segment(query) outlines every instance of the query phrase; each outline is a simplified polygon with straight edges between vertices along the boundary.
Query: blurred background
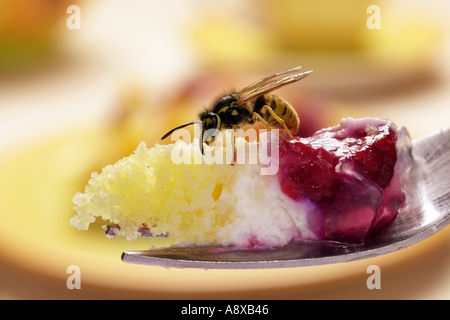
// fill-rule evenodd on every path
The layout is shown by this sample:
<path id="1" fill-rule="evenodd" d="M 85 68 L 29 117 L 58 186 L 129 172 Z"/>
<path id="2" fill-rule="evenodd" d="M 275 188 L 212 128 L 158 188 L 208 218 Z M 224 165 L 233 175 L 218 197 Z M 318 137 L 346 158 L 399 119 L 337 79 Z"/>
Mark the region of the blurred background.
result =
<path id="1" fill-rule="evenodd" d="M 245 0 L 170 0 L 166 1 L 136 0 L 59 0 L 1 0 L 0 8 L 0 299 L 72 299 L 123 298 L 168 299 L 172 298 L 269 299 L 331 298 L 450 299 L 450 232 L 449 227 L 415 246 L 385 256 L 345 264 L 282 270 L 205 271 L 168 269 L 124 264 L 120 260 L 121 251 L 146 249 L 154 245 L 169 245 L 171 240 L 140 239 L 131 243 L 121 239 L 107 240 L 101 228 L 102 221 L 96 222 L 85 233 L 69 226 L 68 220 L 74 215 L 71 199 L 76 192 L 83 191 L 91 173 L 132 153 L 142 140 L 151 148 L 172 127 L 192 120 L 218 94 L 231 87 L 240 88 L 263 77 L 300 65 L 306 70 L 315 70 L 308 78 L 277 92 L 297 109 L 301 119 L 300 135 L 308 135 L 321 128 L 338 124 L 342 117 L 367 117 L 390 118 L 400 127 L 407 127 L 413 139 L 450 127 L 450 25 L 448 0 L 355 1 Z M 373 263 L 381 267 L 382 290 L 368 290 L 366 268 Z M 81 290 L 69 290 L 66 286 L 69 265 L 78 265 L 81 271 Z M 372 5 L 378 6 L 380 13 L 366 10 Z M 79 7 L 79 11 L 66 11 L 71 4 Z"/>

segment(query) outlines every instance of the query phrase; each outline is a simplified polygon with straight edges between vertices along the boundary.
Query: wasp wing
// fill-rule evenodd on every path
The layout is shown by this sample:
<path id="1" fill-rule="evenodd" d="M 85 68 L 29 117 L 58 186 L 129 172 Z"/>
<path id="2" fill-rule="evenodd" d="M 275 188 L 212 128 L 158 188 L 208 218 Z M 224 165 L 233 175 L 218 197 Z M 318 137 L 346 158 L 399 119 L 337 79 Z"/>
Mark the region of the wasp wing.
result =
<path id="1" fill-rule="evenodd" d="M 254 83 L 244 88 L 238 93 L 240 97 L 234 105 L 239 106 L 257 98 L 272 91 L 276 90 L 281 87 L 292 83 L 300 80 L 304 78 L 309 75 L 313 71 L 302 72 L 304 73 L 299 73 L 299 69 L 302 67 L 296 67 L 274 75 L 265 78 L 257 81 Z"/>
<path id="2" fill-rule="evenodd" d="M 259 80 L 247 86 L 241 90 L 241 93 L 248 92 L 252 90 L 262 86 L 267 83 L 275 81 L 278 79 L 281 79 L 290 75 L 300 73 L 298 72 L 301 68 L 301 66 L 297 66 L 299 67 L 292 68 L 276 74 L 267 77 Z"/>

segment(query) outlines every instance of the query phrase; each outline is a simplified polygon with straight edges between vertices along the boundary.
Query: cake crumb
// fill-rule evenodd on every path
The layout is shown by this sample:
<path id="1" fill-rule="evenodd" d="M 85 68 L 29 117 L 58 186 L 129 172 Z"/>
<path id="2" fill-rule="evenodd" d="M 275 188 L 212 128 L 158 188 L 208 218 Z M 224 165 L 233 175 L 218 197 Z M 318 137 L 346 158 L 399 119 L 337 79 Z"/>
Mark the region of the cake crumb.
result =
<path id="1" fill-rule="evenodd" d="M 377 133 L 378 131 L 377 127 L 373 126 L 375 125 L 369 124 L 368 124 L 365 129 L 365 131 L 367 134 L 368 135 L 373 135 Z"/>

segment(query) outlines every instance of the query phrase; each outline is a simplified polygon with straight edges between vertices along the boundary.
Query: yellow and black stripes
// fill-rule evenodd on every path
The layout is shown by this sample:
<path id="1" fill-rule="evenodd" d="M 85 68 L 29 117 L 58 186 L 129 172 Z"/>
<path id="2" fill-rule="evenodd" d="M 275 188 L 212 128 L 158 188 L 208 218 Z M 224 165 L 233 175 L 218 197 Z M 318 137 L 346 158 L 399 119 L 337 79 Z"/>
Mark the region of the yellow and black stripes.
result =
<path id="1" fill-rule="evenodd" d="M 282 119 L 285 123 L 290 132 L 296 133 L 298 131 L 299 123 L 299 118 L 296 112 L 290 104 L 286 101 L 275 95 L 271 94 L 267 94 L 260 97 L 253 101 L 247 102 L 253 110 L 253 112 L 260 114 L 263 119 L 271 126 L 276 128 L 280 128 L 280 122 L 272 116 L 269 111 L 261 112 L 261 109 L 266 105 L 270 107 L 278 117 Z"/>

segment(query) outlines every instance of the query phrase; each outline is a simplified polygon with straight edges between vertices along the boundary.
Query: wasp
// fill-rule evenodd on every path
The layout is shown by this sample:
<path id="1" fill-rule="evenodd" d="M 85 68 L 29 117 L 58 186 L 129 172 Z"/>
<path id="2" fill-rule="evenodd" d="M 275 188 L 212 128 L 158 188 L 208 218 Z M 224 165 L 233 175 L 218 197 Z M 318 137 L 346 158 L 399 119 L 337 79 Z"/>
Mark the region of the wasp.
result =
<path id="1" fill-rule="evenodd" d="M 303 72 L 299 72 L 301 67 L 295 67 L 259 80 L 253 83 L 239 91 L 220 96 L 212 103 L 210 108 L 199 114 L 199 120 L 190 122 L 176 127 L 172 129 L 163 136 L 161 140 L 165 139 L 175 131 L 190 125 L 197 124 L 201 125 L 200 150 L 204 156 L 203 141 L 208 145 L 211 145 L 222 129 L 231 129 L 236 130 L 241 126 L 249 124 L 253 125 L 256 121 L 260 121 L 268 130 L 275 128 L 281 129 L 287 132 L 291 139 L 294 139 L 292 134 L 297 132 L 300 124 L 300 120 L 294 108 L 286 101 L 270 92 L 300 80 L 312 73 L 312 71 Z M 280 136 L 281 140 L 288 141 Z"/>

